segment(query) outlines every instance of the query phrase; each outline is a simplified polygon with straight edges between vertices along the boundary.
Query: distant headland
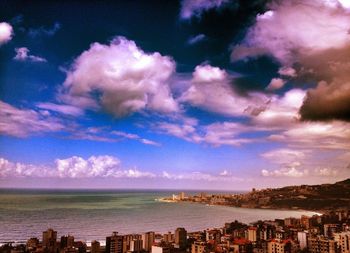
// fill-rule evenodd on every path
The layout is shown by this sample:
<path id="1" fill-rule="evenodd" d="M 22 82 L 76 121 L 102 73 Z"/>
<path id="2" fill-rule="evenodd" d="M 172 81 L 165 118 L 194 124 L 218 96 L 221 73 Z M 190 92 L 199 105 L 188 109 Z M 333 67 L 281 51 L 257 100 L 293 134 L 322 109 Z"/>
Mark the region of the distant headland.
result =
<path id="1" fill-rule="evenodd" d="M 233 194 L 207 194 L 204 192 L 191 196 L 186 196 L 184 192 L 173 196 L 160 199 L 160 201 L 173 202 L 190 202 L 201 203 L 209 205 L 220 205 L 237 207 L 250 208 L 275 209 L 309 210 L 322 212 L 332 210 L 344 210 L 350 208 L 350 179 L 349 179 L 331 184 L 311 185 L 289 186 L 278 188 L 270 188 L 259 190 L 253 189 L 249 193 Z"/>

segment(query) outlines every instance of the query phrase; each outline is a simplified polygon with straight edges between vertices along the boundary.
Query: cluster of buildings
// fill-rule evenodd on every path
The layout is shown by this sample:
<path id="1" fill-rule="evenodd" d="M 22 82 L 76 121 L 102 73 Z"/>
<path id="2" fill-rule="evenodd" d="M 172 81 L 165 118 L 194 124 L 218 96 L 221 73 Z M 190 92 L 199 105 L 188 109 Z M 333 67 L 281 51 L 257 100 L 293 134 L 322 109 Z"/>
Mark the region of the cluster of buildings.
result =
<path id="1" fill-rule="evenodd" d="M 173 232 L 162 234 L 151 232 L 140 234 L 119 235 L 116 231 L 107 237 L 103 245 L 97 241 L 93 241 L 88 245 L 81 241 L 76 241 L 72 235 L 66 235 L 58 238 L 57 232 L 52 229 L 43 232 L 42 240 L 31 238 L 25 244 L 19 245 L 6 244 L 0 247 L 0 253 L 120 253 L 295 253 L 299 252 L 322 253 L 350 253 L 350 211 L 334 211 L 323 215 L 316 215 L 309 217 L 279 219 L 264 221 L 258 221 L 248 225 L 237 221 L 226 223 L 223 227 L 188 233 L 185 228 L 178 228 Z"/>

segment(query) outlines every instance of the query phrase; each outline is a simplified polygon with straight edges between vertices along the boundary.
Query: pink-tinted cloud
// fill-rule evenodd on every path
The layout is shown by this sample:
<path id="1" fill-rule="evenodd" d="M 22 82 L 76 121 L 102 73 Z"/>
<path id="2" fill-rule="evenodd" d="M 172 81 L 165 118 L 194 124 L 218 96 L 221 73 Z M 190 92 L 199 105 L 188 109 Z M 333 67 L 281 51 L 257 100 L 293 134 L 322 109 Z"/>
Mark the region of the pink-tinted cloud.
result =
<path id="1" fill-rule="evenodd" d="M 67 129 L 67 128 L 61 119 L 55 117 L 50 115 L 47 111 L 38 111 L 27 109 L 20 109 L 12 106 L 0 100 L 0 134 L 13 136 L 18 137 L 26 137 L 30 135 L 39 135 L 45 133 L 62 131 Z"/>
<path id="2" fill-rule="evenodd" d="M 235 81 L 229 76 L 225 70 L 209 65 L 200 65 L 195 68 L 191 82 L 191 86 L 182 95 L 179 100 L 179 101 L 188 103 L 194 106 L 202 108 L 212 112 L 214 112 L 229 116 L 249 116 L 249 114 L 255 114 L 255 111 L 263 108 L 269 99 L 267 96 L 261 93 L 252 93 L 247 97 L 243 97 L 235 92 L 233 85 L 231 83 Z"/>
<path id="3" fill-rule="evenodd" d="M 189 19 L 193 16 L 195 16 L 200 17 L 202 13 L 203 12 L 210 9 L 217 8 L 218 8 L 229 1 L 230 0 L 183 0 L 181 4 L 180 18 L 185 19 Z"/>
<path id="4" fill-rule="evenodd" d="M 61 114 L 73 116 L 81 116 L 85 113 L 84 112 L 81 108 L 69 105 L 62 104 L 58 104 L 47 102 L 43 103 L 37 103 L 36 106 L 41 109 L 57 112 Z"/>
<path id="5" fill-rule="evenodd" d="M 12 39 L 13 35 L 13 29 L 11 25 L 5 22 L 1 22 L 0 25 L 0 46 L 8 42 Z"/>
<path id="6" fill-rule="evenodd" d="M 156 52 L 151 54 L 146 53 L 136 46 L 135 42 L 128 40 L 123 37 L 117 37 L 109 45 L 105 45 L 98 43 L 93 43 L 89 49 L 81 54 L 75 61 L 72 67 L 67 73 L 67 77 L 64 83 L 59 99 L 67 103 L 84 108 L 94 109 L 101 107 L 117 117 L 122 117 L 132 113 L 147 110 L 163 113 L 175 112 L 179 110 L 178 106 L 172 96 L 168 83 L 170 76 L 175 72 L 175 62 L 169 57 L 163 56 Z M 92 94 L 99 94 L 98 98 Z"/>
<path id="7" fill-rule="evenodd" d="M 268 86 L 267 85 L 266 90 L 272 91 L 277 90 L 282 88 L 286 82 L 286 81 L 280 78 L 273 78 L 270 82 Z"/>
<path id="8" fill-rule="evenodd" d="M 15 48 L 16 55 L 15 56 L 13 59 L 19 61 L 23 61 L 40 62 L 47 62 L 47 60 L 41 57 L 29 54 L 30 50 L 29 49 L 25 47 L 20 47 L 22 48 Z"/>
<path id="9" fill-rule="evenodd" d="M 125 139 L 129 139 L 138 141 L 146 145 L 161 146 L 161 144 L 157 142 L 147 139 L 143 138 L 136 134 L 127 133 L 122 131 L 112 131 L 111 134 Z"/>

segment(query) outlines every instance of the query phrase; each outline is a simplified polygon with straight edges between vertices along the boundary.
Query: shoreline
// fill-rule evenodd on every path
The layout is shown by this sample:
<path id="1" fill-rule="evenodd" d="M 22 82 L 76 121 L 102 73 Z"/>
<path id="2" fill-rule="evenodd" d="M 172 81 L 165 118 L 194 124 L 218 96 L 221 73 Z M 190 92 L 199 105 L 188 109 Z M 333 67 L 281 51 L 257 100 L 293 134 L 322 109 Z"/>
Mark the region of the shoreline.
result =
<path id="1" fill-rule="evenodd" d="M 154 200 L 158 202 L 169 203 L 187 203 L 203 205 L 208 206 L 222 206 L 241 209 L 246 209 L 255 210 L 253 209 L 262 210 L 282 211 L 293 211 L 308 212 L 312 212 L 316 215 L 324 215 L 329 210 L 318 210 L 312 209 L 292 208 L 280 208 L 266 207 L 260 206 L 262 207 L 246 207 L 229 205 L 221 204 L 211 204 L 204 202 L 200 202 L 184 200 L 173 200 L 165 198 L 158 198 Z"/>

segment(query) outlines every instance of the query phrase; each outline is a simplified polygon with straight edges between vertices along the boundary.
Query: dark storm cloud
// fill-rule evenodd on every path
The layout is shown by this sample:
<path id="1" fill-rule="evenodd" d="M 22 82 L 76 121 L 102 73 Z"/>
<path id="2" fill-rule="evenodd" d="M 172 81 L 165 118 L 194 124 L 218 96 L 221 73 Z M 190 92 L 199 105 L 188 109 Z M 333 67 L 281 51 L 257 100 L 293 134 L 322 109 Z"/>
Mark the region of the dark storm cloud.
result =
<path id="1" fill-rule="evenodd" d="M 305 69 L 300 73 L 300 78 L 310 79 L 311 78 L 318 82 L 317 87 L 309 90 L 303 105 L 300 110 L 300 114 L 304 120 L 312 120 L 319 121 L 332 119 L 350 121 L 350 65 L 349 61 L 350 53 L 350 47 L 349 46 L 337 49 L 332 49 L 321 52 L 312 56 L 301 58 L 300 61 Z"/>
<path id="2" fill-rule="evenodd" d="M 306 98 L 300 110 L 300 114 L 304 120 L 322 121 L 327 120 L 339 120 L 350 121 L 350 82 L 344 83 L 337 81 L 335 81 L 330 84 L 323 81 L 319 83 L 317 87 L 308 91 Z"/>

